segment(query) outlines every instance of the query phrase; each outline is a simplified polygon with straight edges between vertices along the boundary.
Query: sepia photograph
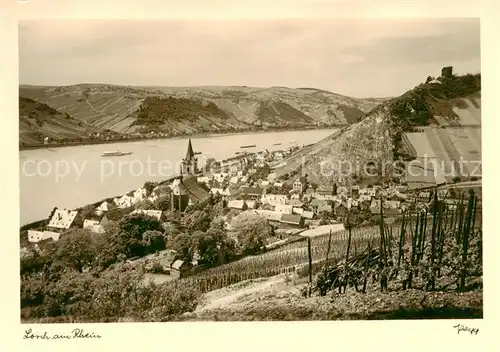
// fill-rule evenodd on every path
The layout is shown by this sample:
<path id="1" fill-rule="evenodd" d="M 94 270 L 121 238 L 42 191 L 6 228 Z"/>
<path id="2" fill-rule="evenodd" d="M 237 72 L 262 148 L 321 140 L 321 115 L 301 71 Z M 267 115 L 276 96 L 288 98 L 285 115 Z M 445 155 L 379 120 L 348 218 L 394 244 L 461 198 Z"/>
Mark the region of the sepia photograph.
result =
<path id="1" fill-rule="evenodd" d="M 19 98 L 19 202 L 20 320 L 22 324 L 155 322 L 403 320 L 422 319 L 483 319 L 483 257 L 481 91 L 481 42 L 479 18 L 440 18 L 360 19 L 187 19 L 141 20 L 61 19 L 23 20 L 18 22 Z"/>

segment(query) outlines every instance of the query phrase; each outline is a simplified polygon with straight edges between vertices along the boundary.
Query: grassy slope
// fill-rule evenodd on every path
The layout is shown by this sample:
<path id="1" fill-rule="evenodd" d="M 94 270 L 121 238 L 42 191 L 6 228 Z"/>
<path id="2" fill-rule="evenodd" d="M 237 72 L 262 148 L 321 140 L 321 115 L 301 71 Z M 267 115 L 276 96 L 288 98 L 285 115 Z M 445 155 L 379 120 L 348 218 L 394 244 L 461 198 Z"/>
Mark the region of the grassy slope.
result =
<path id="1" fill-rule="evenodd" d="M 441 79 L 441 84 L 423 83 L 399 97 L 387 101 L 377 106 L 364 117 L 362 121 L 344 128 L 339 132 L 297 153 L 286 160 L 287 164 L 276 171 L 278 176 L 288 174 L 300 168 L 306 173 L 312 182 L 333 182 L 333 178 L 330 170 L 332 164 L 335 171 L 340 171 L 339 165 L 345 161 L 359 160 L 361 164 L 367 160 L 385 160 L 390 161 L 404 154 L 402 150 L 401 136 L 404 131 L 411 131 L 418 126 L 424 126 L 435 123 L 434 115 L 443 116 L 449 120 L 458 120 L 457 109 L 464 107 L 464 100 L 470 101 L 469 108 L 475 110 L 479 108 L 476 100 L 480 94 L 480 75 L 467 75 Z M 325 162 L 327 172 L 321 173 L 320 162 Z"/>
<path id="2" fill-rule="evenodd" d="M 293 125 L 308 124 L 313 126 L 317 122 L 325 124 L 344 124 L 354 121 L 381 102 L 376 99 L 356 99 L 321 90 L 311 89 L 294 89 L 282 87 L 261 88 L 247 87 L 220 87 L 216 86 L 196 87 L 130 87 L 99 84 L 81 84 L 72 86 L 58 87 L 50 87 L 20 86 L 20 95 L 39 101 L 79 119 L 90 123 L 104 129 L 110 129 L 117 132 L 132 132 L 137 130 L 136 121 L 140 112 L 140 107 L 148 97 L 156 97 L 165 98 L 169 97 L 189 99 L 194 107 L 201 101 L 213 103 L 226 114 L 232 117 L 224 122 L 216 120 L 215 126 L 219 129 L 227 123 L 226 128 L 247 129 L 247 124 L 265 124 L 271 127 L 279 126 L 285 123 Z M 180 132 L 192 133 L 194 128 L 177 121 L 171 128 Z M 200 125 L 205 127 L 218 117 L 216 112 L 216 116 L 204 115 Z M 204 132 L 195 127 L 196 132 Z"/>
<path id="3" fill-rule="evenodd" d="M 365 319 L 394 319 L 481 318 L 483 307 L 482 290 L 459 294 L 452 292 L 425 292 L 421 290 L 392 291 L 382 294 L 377 290 L 373 289 L 364 294 L 355 292 L 352 288 L 345 294 L 332 293 L 324 297 L 318 296 L 306 298 L 301 295 L 301 289 L 306 281 L 294 278 L 287 279 L 280 275 L 270 278 L 245 281 L 222 289 L 210 292 L 204 295 L 202 301 L 193 313 L 186 313 L 181 320 L 198 321 L 254 321 L 299 320 L 342 320 Z"/>
<path id="4" fill-rule="evenodd" d="M 81 121 L 74 118 L 70 115 L 66 113 L 62 113 L 46 105 L 27 98 L 19 97 L 19 134 L 20 144 L 33 144 L 42 143 L 46 136 L 53 140 L 70 139 L 78 139 L 86 136 L 87 131 L 98 131 L 98 128 L 89 126 Z"/>

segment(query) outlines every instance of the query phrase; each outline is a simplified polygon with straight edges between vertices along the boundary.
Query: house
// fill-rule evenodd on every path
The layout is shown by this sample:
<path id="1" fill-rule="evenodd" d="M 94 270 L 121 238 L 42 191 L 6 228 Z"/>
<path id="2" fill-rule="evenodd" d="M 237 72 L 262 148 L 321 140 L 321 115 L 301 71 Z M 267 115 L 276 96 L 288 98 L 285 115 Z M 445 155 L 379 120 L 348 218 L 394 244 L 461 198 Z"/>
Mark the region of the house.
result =
<path id="1" fill-rule="evenodd" d="M 355 185 L 351 187 L 351 197 L 354 199 L 358 199 L 360 195 L 360 187 L 357 185 Z"/>
<path id="2" fill-rule="evenodd" d="M 134 198 L 131 196 L 127 194 L 125 194 L 119 198 L 115 198 L 114 201 L 116 205 L 120 208 L 126 208 L 131 207 L 134 203 Z"/>
<path id="3" fill-rule="evenodd" d="M 50 223 L 46 226 L 50 229 L 56 229 L 61 230 L 68 229 L 74 225 L 79 211 L 74 210 L 64 209 L 56 209 L 49 222 Z"/>
<path id="4" fill-rule="evenodd" d="M 310 211 L 303 211 L 302 214 L 299 214 L 305 219 L 313 219 L 314 215 L 314 212 Z"/>
<path id="5" fill-rule="evenodd" d="M 104 226 L 99 223 L 101 222 L 97 220 L 85 219 L 83 224 L 83 228 L 88 230 L 94 233 L 96 233 L 100 234 L 105 233 L 105 231 Z M 105 222 L 107 223 L 107 217 Z"/>
<path id="6" fill-rule="evenodd" d="M 214 180 L 220 183 L 222 183 L 228 178 L 229 174 L 227 173 L 216 173 L 212 176 L 214 176 Z"/>
<path id="7" fill-rule="evenodd" d="M 209 183 L 211 179 L 209 177 L 205 176 L 199 176 L 201 177 L 197 177 L 197 181 L 198 183 L 202 183 L 209 184 Z"/>
<path id="8" fill-rule="evenodd" d="M 256 202 L 257 201 L 252 200 L 248 200 L 244 202 L 247 204 L 247 208 L 250 209 L 255 209 L 257 205 Z"/>
<path id="9" fill-rule="evenodd" d="M 283 187 L 283 183 L 281 182 L 276 182 L 272 185 L 277 188 L 281 188 Z"/>
<path id="10" fill-rule="evenodd" d="M 288 199 L 286 195 L 274 194 L 266 194 L 261 196 L 261 203 L 264 204 L 269 204 L 274 206 L 280 204 L 286 204 Z"/>
<path id="11" fill-rule="evenodd" d="M 147 196 L 147 192 L 146 189 L 142 188 L 140 188 L 135 191 L 134 190 L 133 198 L 133 202 L 134 204 L 144 200 Z"/>
<path id="12" fill-rule="evenodd" d="M 28 241 L 32 243 L 37 243 L 44 240 L 51 239 L 54 241 L 58 241 L 60 234 L 61 233 L 49 231 L 42 231 L 28 230 Z"/>
<path id="13" fill-rule="evenodd" d="M 372 197 L 364 194 L 362 195 L 360 195 L 358 199 L 358 205 L 361 210 L 369 210 L 371 206 Z"/>
<path id="14" fill-rule="evenodd" d="M 314 187 L 313 189 L 312 185 L 309 185 L 306 189 L 305 191 L 306 195 L 312 195 L 314 192 Z"/>
<path id="15" fill-rule="evenodd" d="M 313 210 L 313 211 L 315 214 L 319 214 L 320 210 L 320 208 L 323 209 L 327 209 L 324 207 L 329 206 L 330 206 L 330 210 L 331 212 L 331 207 L 328 202 L 324 200 L 314 199 L 313 199 L 310 204 L 310 205 Z"/>
<path id="16" fill-rule="evenodd" d="M 304 226 L 304 220 L 301 215 L 295 214 L 282 214 L 282 216 L 280 220 L 280 223 L 288 225 L 295 227 L 299 227 L 299 228 Z"/>
<path id="17" fill-rule="evenodd" d="M 154 218 L 157 220 L 161 220 L 163 211 L 159 210 L 146 210 L 136 209 L 138 210 L 134 210 L 131 214 L 143 214 Z"/>
<path id="18" fill-rule="evenodd" d="M 322 185 L 318 186 L 315 192 L 316 194 L 321 195 L 333 195 L 333 186 L 329 185 Z"/>
<path id="19" fill-rule="evenodd" d="M 237 164 L 232 164 L 230 167 L 229 171 L 231 175 L 237 175 L 239 171 L 239 165 Z"/>
<path id="20" fill-rule="evenodd" d="M 294 207 L 302 207 L 303 205 L 303 204 L 300 200 L 294 199 L 290 199 L 288 202 L 288 204 L 293 206 Z"/>
<path id="21" fill-rule="evenodd" d="M 171 271 L 177 272 L 179 273 L 179 277 L 182 278 L 189 275 L 188 274 L 192 267 L 192 264 L 186 261 L 180 260 L 178 259 L 173 262 L 170 267 L 171 267 Z"/>
<path id="22" fill-rule="evenodd" d="M 243 175 L 240 180 L 241 183 L 246 183 L 248 181 L 248 177 Z"/>
<path id="23" fill-rule="evenodd" d="M 245 201 L 243 200 L 230 200 L 227 205 L 228 208 L 231 209 L 235 209 L 237 210 L 244 211 L 248 209 L 248 207 Z"/>
<path id="24" fill-rule="evenodd" d="M 335 202 L 334 213 L 337 217 L 344 218 L 347 214 L 349 209 L 349 205 L 351 205 L 346 202 L 339 201 Z"/>
<path id="25" fill-rule="evenodd" d="M 300 200 L 300 195 L 296 193 L 293 193 L 290 197 L 291 200 Z M 289 192 L 293 192 L 293 190 L 292 190 Z"/>
<path id="26" fill-rule="evenodd" d="M 304 192 L 306 185 L 304 178 L 298 178 L 293 184 L 292 188 L 295 192 L 300 194 Z"/>
<path id="27" fill-rule="evenodd" d="M 274 211 L 277 212 L 284 214 L 292 214 L 293 207 L 291 206 L 293 205 L 285 204 L 276 204 L 275 207 Z"/>
<path id="28" fill-rule="evenodd" d="M 110 210 L 110 204 L 106 201 L 105 201 L 102 203 L 96 208 L 95 213 L 98 215 L 100 215 Z"/>
<path id="29" fill-rule="evenodd" d="M 261 187 L 265 187 L 269 186 L 270 182 L 266 180 L 262 180 L 264 181 L 261 181 L 260 185 Z"/>
<path id="30" fill-rule="evenodd" d="M 239 180 L 239 177 L 238 176 L 234 176 L 230 178 L 229 183 L 235 185 L 233 184 L 237 184 Z"/>
<path id="31" fill-rule="evenodd" d="M 348 193 L 348 188 L 344 186 L 341 186 L 337 188 L 337 195 L 342 196 L 342 195 L 344 196 L 348 196 L 349 192 Z"/>
<path id="32" fill-rule="evenodd" d="M 383 212 L 384 216 L 395 216 L 399 214 L 398 210 L 400 202 L 396 201 L 384 201 L 383 204 Z M 381 201 L 378 199 L 373 199 L 370 208 L 371 213 L 374 215 L 380 215 L 380 207 Z"/>
<path id="33" fill-rule="evenodd" d="M 263 189 L 259 187 L 244 187 L 241 194 L 251 199 L 256 200 L 261 198 L 263 193 Z"/>
<path id="34" fill-rule="evenodd" d="M 271 182 L 276 180 L 276 173 L 274 172 L 270 173 L 269 173 L 267 177 L 267 181 Z"/>
<path id="35" fill-rule="evenodd" d="M 281 218 L 283 214 L 278 212 L 267 210 L 254 210 L 255 213 L 263 217 L 267 220 L 271 222 L 280 222 Z"/>

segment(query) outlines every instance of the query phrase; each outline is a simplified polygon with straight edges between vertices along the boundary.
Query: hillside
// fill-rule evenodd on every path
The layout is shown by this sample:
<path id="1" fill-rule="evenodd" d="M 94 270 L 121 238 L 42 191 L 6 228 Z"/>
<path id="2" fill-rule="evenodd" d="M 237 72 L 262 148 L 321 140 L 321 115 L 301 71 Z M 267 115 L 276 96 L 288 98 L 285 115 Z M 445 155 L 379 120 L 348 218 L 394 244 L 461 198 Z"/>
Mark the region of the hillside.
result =
<path id="1" fill-rule="evenodd" d="M 356 99 L 321 90 L 310 88 L 293 89 L 284 87 L 256 88 L 241 86 L 228 87 L 224 86 L 184 87 L 131 87 L 100 84 L 80 84 L 71 86 L 57 87 L 35 86 L 20 86 L 20 96 L 35 100 L 97 127 L 121 133 L 135 132 L 143 127 L 150 129 L 162 129 L 181 134 L 200 132 L 241 131 L 264 127 L 273 128 L 343 125 L 357 121 L 366 113 L 386 99 Z M 190 123 L 183 121 L 182 116 L 187 117 Z M 199 121 L 195 120 L 199 111 Z"/>
<path id="2" fill-rule="evenodd" d="M 427 126 L 455 128 L 453 133 L 437 132 L 442 138 L 434 143 L 436 156 L 448 164 L 459 159 L 460 155 L 466 156 L 473 143 L 477 149 L 469 153 L 480 154 L 480 75 L 466 75 L 435 78 L 429 77 L 427 81 L 398 97 L 389 100 L 376 107 L 359 122 L 349 126 L 321 141 L 298 152 L 285 161 L 285 165 L 276 170 L 277 175 L 285 178 L 296 174 L 299 170 L 308 175 L 310 181 L 318 183 L 331 183 L 338 179 L 339 174 L 348 175 L 343 181 L 359 181 L 365 174 L 363 167 L 371 162 L 378 165 L 378 173 L 383 172 L 392 177 L 392 162 L 397 159 L 410 160 L 417 157 L 408 152 L 408 147 L 403 141 L 404 133 L 418 131 Z M 466 135 L 451 141 L 448 134 L 462 134 Z M 464 128 L 473 128 L 479 131 L 471 133 Z"/>
<path id="3" fill-rule="evenodd" d="M 72 117 L 67 113 L 63 113 L 44 104 L 40 103 L 28 98 L 20 97 L 19 100 L 19 145 L 30 145 L 43 143 L 45 137 L 49 137 L 49 139 L 58 141 L 63 140 L 73 140 L 86 137 L 89 133 L 98 131 L 98 129 Z"/>

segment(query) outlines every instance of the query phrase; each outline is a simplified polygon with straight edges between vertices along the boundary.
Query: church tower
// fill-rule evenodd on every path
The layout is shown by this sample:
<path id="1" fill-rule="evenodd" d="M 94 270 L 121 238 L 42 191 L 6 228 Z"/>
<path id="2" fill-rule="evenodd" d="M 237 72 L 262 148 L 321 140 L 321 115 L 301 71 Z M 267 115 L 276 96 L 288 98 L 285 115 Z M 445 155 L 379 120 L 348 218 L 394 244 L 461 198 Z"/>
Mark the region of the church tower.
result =
<path id="1" fill-rule="evenodd" d="M 189 177 L 198 174 L 198 168 L 197 163 L 198 161 L 193 150 L 191 142 L 191 139 L 189 139 L 188 146 L 186 154 L 186 158 L 182 159 L 181 166 L 181 175 L 185 177 Z"/>

